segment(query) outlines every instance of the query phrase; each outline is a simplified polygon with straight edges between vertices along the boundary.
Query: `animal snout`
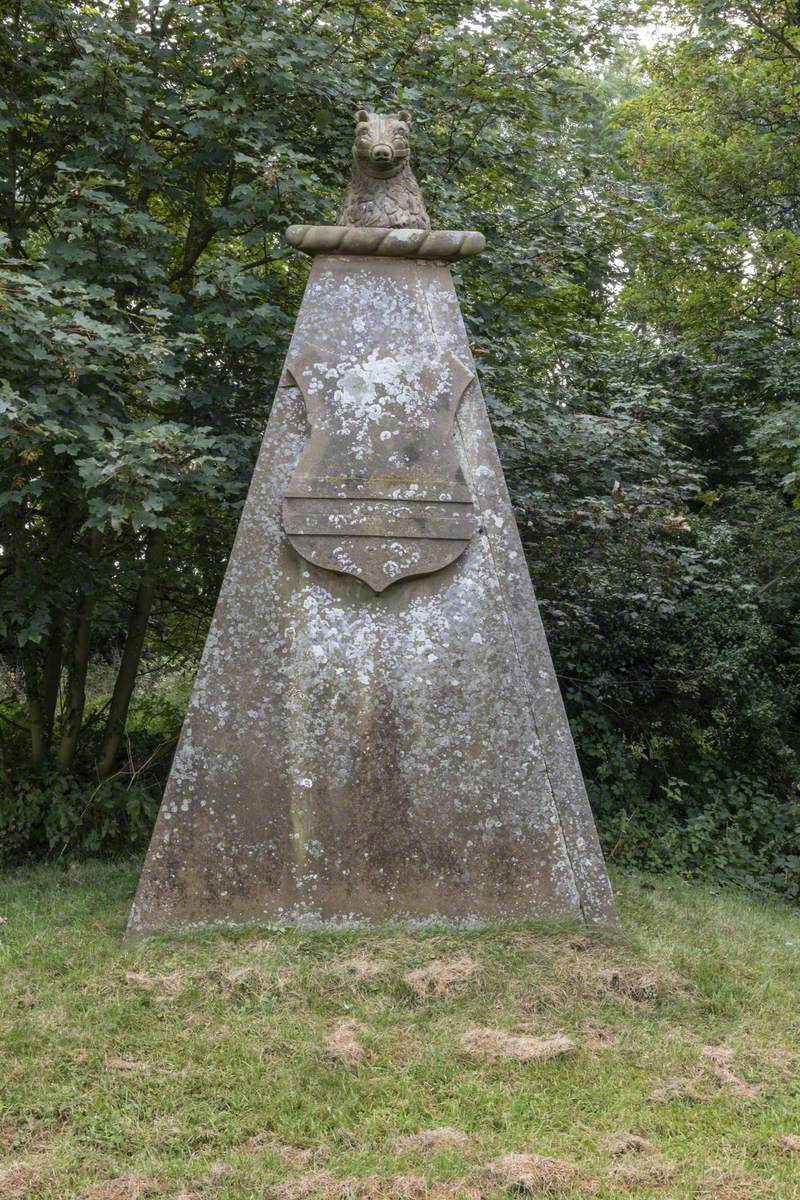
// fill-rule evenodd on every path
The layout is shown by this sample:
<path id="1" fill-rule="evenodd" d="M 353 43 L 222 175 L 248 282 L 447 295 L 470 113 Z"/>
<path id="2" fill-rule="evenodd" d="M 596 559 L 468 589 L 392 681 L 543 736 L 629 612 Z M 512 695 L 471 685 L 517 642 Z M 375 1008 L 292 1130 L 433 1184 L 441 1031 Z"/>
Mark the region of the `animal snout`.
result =
<path id="1" fill-rule="evenodd" d="M 394 151 L 390 145 L 383 143 L 379 143 L 371 148 L 371 157 L 374 162 L 379 163 L 386 163 L 391 162 L 394 157 Z"/>

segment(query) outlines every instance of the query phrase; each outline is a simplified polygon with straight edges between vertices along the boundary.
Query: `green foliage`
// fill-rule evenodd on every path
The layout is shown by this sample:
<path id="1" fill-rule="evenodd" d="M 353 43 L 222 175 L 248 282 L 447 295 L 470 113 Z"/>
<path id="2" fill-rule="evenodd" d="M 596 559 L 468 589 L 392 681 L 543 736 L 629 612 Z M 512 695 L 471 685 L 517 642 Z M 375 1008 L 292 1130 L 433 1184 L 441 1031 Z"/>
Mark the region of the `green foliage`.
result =
<path id="1" fill-rule="evenodd" d="M 125 743 L 125 757 L 112 776 L 102 782 L 77 772 L 66 773 L 52 765 L 32 774 L 25 765 L 23 754 L 18 752 L 18 765 L 12 769 L 14 739 L 6 737 L 7 770 L 0 795 L 0 865 L 42 857 L 65 859 L 95 855 L 124 855 L 143 852 L 149 840 L 188 698 L 188 678 L 168 675 L 152 687 L 143 680 L 129 712 Z M 90 683 L 85 734 L 87 757 L 91 760 L 101 736 L 106 671 L 99 669 Z M 11 714 L 8 707 L 3 711 L 7 722 Z M 17 745 L 22 740 L 18 728 Z"/>
<path id="2" fill-rule="evenodd" d="M 61 772 L 51 771 L 12 783 L 0 801 L 0 862 L 19 861 L 22 857 L 108 855 L 120 855 L 142 850 L 150 836 L 161 796 L 157 789 L 149 790 L 139 783 L 111 779 L 93 787 Z"/>

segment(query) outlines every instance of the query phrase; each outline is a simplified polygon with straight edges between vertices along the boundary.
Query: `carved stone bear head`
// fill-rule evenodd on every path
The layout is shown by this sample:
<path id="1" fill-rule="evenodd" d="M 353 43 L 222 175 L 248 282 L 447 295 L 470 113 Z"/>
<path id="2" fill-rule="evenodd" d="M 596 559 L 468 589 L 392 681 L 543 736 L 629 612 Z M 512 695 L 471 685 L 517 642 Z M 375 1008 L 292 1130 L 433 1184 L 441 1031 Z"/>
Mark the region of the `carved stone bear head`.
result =
<path id="1" fill-rule="evenodd" d="M 389 114 L 379 114 L 360 109 L 356 113 L 356 127 L 353 148 L 353 157 L 358 168 L 374 178 L 388 178 L 398 173 L 408 161 L 410 153 L 409 134 L 411 115 L 405 110 Z"/>

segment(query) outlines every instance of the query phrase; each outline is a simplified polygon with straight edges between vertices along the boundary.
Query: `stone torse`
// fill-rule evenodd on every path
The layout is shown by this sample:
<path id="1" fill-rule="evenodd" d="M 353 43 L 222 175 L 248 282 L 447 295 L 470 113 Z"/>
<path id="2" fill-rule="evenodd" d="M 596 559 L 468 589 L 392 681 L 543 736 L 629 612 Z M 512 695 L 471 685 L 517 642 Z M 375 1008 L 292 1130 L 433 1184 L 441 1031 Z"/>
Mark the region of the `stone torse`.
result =
<path id="1" fill-rule="evenodd" d="M 478 923 L 544 917 L 613 924 L 617 913 L 448 264 L 484 248 L 476 231 L 432 230 L 409 166 L 409 114 L 380 115 L 358 112 L 352 174 L 337 226 L 291 226 L 287 240 L 314 259 L 129 922 L 130 933 L 253 922 L 340 926 L 386 921 Z"/>

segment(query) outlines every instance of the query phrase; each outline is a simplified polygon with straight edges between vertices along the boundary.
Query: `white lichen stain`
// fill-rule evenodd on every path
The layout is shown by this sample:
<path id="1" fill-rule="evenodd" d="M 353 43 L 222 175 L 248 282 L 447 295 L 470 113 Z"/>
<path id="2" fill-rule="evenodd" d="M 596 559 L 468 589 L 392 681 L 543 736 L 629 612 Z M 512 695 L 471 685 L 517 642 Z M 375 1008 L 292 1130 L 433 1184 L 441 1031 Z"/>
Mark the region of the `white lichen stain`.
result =
<path id="1" fill-rule="evenodd" d="M 554 686 L 551 668 L 531 670 L 546 643 L 521 649 L 517 639 L 529 636 L 509 614 L 509 590 L 529 586 L 490 437 L 482 423 L 479 392 L 470 389 L 459 414 L 458 454 L 489 533 L 475 538 L 457 564 L 435 575 L 394 585 L 378 598 L 357 581 L 308 566 L 288 547 L 280 528 L 280 503 L 308 433 L 298 388 L 279 391 L 239 530 L 172 772 L 135 922 L 141 928 L 157 909 L 184 925 L 242 924 L 247 918 L 210 913 L 208 920 L 180 919 L 180 898 L 160 870 L 180 870 L 184 845 L 213 847 L 202 867 L 209 892 L 241 894 L 241 863 L 257 862 L 259 881 L 291 851 L 292 899 L 273 889 L 249 904 L 252 918 L 262 913 L 286 923 L 356 926 L 364 922 L 356 906 L 321 901 L 327 891 L 344 898 L 348 886 L 378 890 L 395 919 L 422 926 L 452 919 L 432 898 L 424 915 L 410 909 L 423 878 L 449 898 L 453 887 L 451 868 L 426 866 L 427 849 L 456 868 L 460 924 L 486 924 L 480 911 L 464 912 L 470 889 L 492 888 L 495 856 L 514 877 L 514 886 L 494 917 L 540 911 L 544 896 L 554 912 L 577 912 L 577 889 L 539 739 L 564 746 L 556 770 L 576 772 L 571 740 L 556 716 L 540 736 L 536 717 L 537 699 Z M 319 271 L 307 290 L 293 345 L 312 344 L 326 352 L 315 362 L 347 366 L 340 389 L 341 420 L 351 423 L 355 455 L 369 429 L 431 416 L 419 400 L 420 362 L 435 363 L 434 386 L 450 387 L 448 354 L 468 360 L 462 321 L 447 271 L 437 268 L 378 275 L 369 267 Z M 375 860 L 370 839 L 360 840 L 385 789 L 387 837 L 396 818 L 411 823 L 426 852 Z M 321 811 L 351 814 L 338 833 L 316 827 Z M 593 847 L 574 829 L 571 855 L 592 859 Z M 347 312 L 353 345 L 342 347 L 340 312 Z M 602 865 L 590 900 L 602 904 Z M 411 486 L 398 488 L 398 500 L 414 498 Z M 386 422 L 387 407 L 399 418 Z"/>

